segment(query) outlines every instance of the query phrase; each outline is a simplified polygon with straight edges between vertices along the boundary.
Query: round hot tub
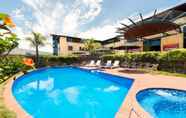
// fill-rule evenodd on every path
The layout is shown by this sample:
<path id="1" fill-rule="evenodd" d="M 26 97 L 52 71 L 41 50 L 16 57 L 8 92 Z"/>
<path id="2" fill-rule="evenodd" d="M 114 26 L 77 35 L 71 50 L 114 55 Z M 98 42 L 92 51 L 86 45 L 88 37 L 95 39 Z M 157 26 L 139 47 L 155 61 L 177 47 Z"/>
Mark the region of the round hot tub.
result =
<path id="1" fill-rule="evenodd" d="M 139 92 L 138 92 L 136 96 L 137 100 L 139 103 L 144 109 L 146 111 L 154 118 L 186 118 L 186 91 L 182 90 L 171 89 L 157 88 L 152 88 L 150 89 L 146 89 Z"/>

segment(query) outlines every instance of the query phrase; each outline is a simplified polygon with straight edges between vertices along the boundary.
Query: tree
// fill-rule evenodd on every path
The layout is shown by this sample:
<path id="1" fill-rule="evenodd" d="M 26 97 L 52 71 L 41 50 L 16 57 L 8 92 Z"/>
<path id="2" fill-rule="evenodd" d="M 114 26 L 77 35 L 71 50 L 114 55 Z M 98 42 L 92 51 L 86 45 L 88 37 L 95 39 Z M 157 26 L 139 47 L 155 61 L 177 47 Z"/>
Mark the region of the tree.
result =
<path id="1" fill-rule="evenodd" d="M 7 56 L 12 50 L 18 46 L 18 40 L 19 40 L 15 34 L 11 34 L 11 35 L 4 37 L 0 37 L 0 56 Z"/>
<path id="2" fill-rule="evenodd" d="M 97 49 L 101 48 L 101 44 L 100 43 L 95 41 L 96 40 L 92 38 L 90 39 L 86 39 L 84 42 L 84 46 L 85 50 L 89 51 L 90 54 L 95 54 L 96 49 Z"/>
<path id="3" fill-rule="evenodd" d="M 4 56 L 9 54 L 11 50 L 18 46 L 18 40 L 19 40 L 16 35 L 11 32 L 10 28 L 16 27 L 15 26 L 15 25 L 12 20 L 8 14 L 0 13 L 0 56 L 3 57 L 4 57 Z"/>
<path id="4" fill-rule="evenodd" d="M 35 47 L 36 54 L 35 59 L 36 63 L 35 61 L 36 64 L 36 67 L 38 67 L 39 61 L 39 47 L 44 46 L 45 45 L 46 37 L 45 37 L 40 33 L 32 32 L 32 36 L 31 37 L 27 37 L 26 40 L 30 41 L 32 47 Z"/>

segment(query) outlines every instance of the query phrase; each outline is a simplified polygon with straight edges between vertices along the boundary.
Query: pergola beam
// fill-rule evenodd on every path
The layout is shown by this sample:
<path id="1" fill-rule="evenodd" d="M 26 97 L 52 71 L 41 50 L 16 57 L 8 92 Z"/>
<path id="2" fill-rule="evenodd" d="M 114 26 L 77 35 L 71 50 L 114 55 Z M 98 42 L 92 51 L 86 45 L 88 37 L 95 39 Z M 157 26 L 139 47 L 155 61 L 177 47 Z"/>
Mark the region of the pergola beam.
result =
<path id="1" fill-rule="evenodd" d="M 157 9 L 154 11 L 153 17 L 155 18 L 156 17 Z"/>
<path id="2" fill-rule="evenodd" d="M 163 17 L 162 21 L 165 21 L 166 19 L 170 14 L 171 13 L 174 11 L 170 11 L 166 14 L 167 15 Z"/>
<path id="3" fill-rule="evenodd" d="M 123 25 L 128 28 L 129 28 L 131 27 L 123 23 L 120 24 Z"/>
<path id="4" fill-rule="evenodd" d="M 128 18 L 129 21 L 135 25 L 137 24 L 132 20 L 133 19 Z"/>
<path id="5" fill-rule="evenodd" d="M 142 23 L 144 23 L 144 20 L 142 14 L 141 13 L 139 14 L 141 19 Z"/>

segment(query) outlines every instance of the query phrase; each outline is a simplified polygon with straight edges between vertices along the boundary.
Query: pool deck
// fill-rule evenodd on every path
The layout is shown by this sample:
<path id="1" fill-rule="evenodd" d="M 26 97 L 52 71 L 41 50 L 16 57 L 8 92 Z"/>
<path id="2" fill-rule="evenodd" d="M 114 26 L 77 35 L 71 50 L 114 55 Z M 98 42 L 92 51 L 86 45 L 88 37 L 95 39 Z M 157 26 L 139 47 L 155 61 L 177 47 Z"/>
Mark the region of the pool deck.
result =
<path id="1" fill-rule="evenodd" d="M 149 88 L 170 88 L 177 89 L 186 90 L 186 78 L 170 76 L 158 75 L 154 75 L 146 73 L 142 73 L 134 72 L 132 73 L 123 68 L 119 68 L 115 69 L 104 69 L 104 72 L 115 75 L 117 75 L 131 78 L 135 79 L 134 80 L 133 84 L 128 93 L 128 94 L 122 104 L 121 107 L 117 113 L 115 118 L 153 118 L 148 113 L 144 111 L 144 110 L 139 104 L 136 99 L 136 94 L 141 90 Z M 17 117 L 20 118 L 31 118 L 31 116 L 27 113 L 21 107 L 16 101 L 12 94 L 11 88 L 13 83 L 13 78 L 10 78 L 7 83 L 5 87 L 4 93 L 3 95 L 6 106 L 11 110 L 15 111 L 17 113 Z M 17 77 L 23 75 L 20 73 L 14 76 L 16 76 Z M 131 110 L 131 109 L 133 109 L 132 113 Z"/>
<path id="2" fill-rule="evenodd" d="M 32 118 L 32 116 L 31 116 L 18 104 L 16 100 L 12 94 L 12 90 L 13 80 L 14 82 L 13 78 L 16 77 L 18 77 L 24 74 L 22 73 L 17 73 L 17 74 L 10 78 L 7 82 L 5 86 L 5 88 L 3 92 L 3 96 L 6 107 L 10 110 L 14 111 L 16 113 L 17 117 L 18 118 Z"/>

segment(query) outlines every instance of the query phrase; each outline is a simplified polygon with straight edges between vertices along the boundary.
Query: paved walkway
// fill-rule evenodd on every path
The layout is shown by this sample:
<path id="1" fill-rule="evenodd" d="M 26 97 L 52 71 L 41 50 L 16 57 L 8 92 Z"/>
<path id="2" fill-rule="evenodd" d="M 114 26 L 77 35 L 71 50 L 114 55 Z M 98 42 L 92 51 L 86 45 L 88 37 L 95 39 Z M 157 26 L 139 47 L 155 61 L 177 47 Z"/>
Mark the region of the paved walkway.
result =
<path id="1" fill-rule="evenodd" d="M 116 117 L 117 118 L 129 118 L 131 109 L 133 108 L 136 112 L 132 112 L 130 118 L 151 118 L 151 116 L 146 112 L 143 109 L 139 104 L 136 99 L 136 94 L 141 90 L 148 88 L 172 88 L 186 90 L 186 78 L 177 77 L 158 75 L 153 75 L 136 71 L 131 73 L 131 71 L 128 71 L 122 68 L 117 68 L 119 69 L 107 69 L 103 70 L 107 73 L 110 73 L 116 75 L 124 76 L 125 77 L 133 78 L 134 80 L 133 84 L 121 106 L 120 110 L 117 112 Z M 11 78 L 7 83 L 7 84 L 4 91 L 4 100 L 7 107 L 16 112 L 18 118 L 31 118 L 21 107 L 16 101 L 14 97 L 12 95 L 11 86 L 12 88 L 13 79 Z M 18 76 L 22 75 L 20 74 L 16 75 Z M 136 115 L 138 114 L 139 116 Z"/>

